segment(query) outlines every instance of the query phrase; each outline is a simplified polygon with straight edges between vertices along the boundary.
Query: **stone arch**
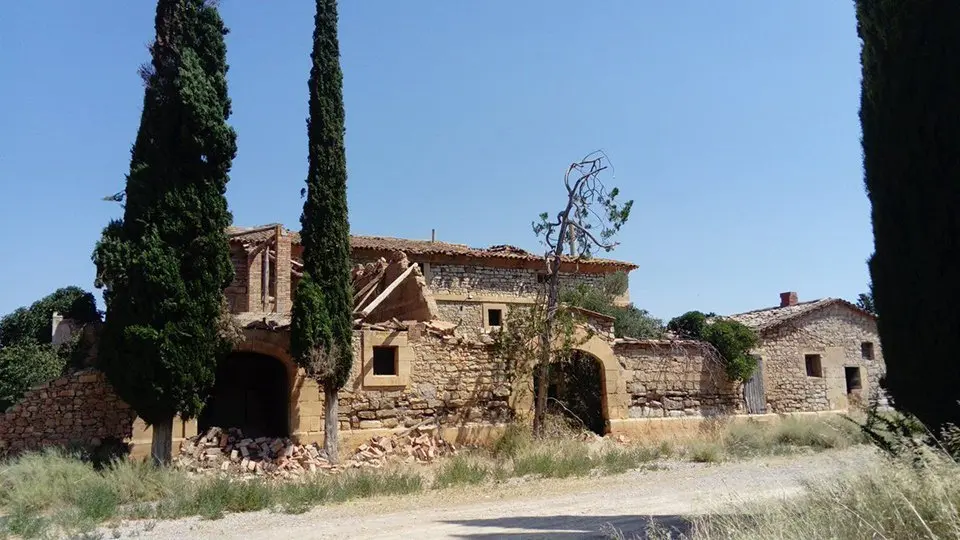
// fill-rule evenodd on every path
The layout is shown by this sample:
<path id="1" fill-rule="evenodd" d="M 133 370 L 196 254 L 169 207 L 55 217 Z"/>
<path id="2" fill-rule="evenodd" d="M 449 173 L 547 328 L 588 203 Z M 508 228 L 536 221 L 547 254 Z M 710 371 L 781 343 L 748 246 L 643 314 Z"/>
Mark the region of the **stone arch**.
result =
<path id="1" fill-rule="evenodd" d="M 304 443 L 320 440 L 323 410 L 322 401 L 322 392 L 316 381 L 306 376 L 305 370 L 297 366 L 290 352 L 290 333 L 288 329 L 271 330 L 246 328 L 243 332 L 245 338 L 234 347 L 234 351 L 258 353 L 280 360 L 285 366 L 289 383 L 289 429 L 291 437 Z"/>
<path id="2" fill-rule="evenodd" d="M 290 436 L 290 381 L 285 364 L 275 357 L 257 352 L 235 351 L 218 362 L 214 385 L 204 408 L 197 419 L 198 429 L 202 432 L 214 426 L 224 428 L 239 428 L 247 438 Z"/>
<path id="3" fill-rule="evenodd" d="M 607 433 L 610 429 L 609 420 L 623 419 L 627 409 L 625 384 L 621 376 L 621 367 L 608 340 L 593 334 L 589 339 L 575 348 L 579 352 L 590 356 L 598 362 L 602 368 L 601 373 L 601 380 L 603 412 L 604 417 L 607 422 Z"/>

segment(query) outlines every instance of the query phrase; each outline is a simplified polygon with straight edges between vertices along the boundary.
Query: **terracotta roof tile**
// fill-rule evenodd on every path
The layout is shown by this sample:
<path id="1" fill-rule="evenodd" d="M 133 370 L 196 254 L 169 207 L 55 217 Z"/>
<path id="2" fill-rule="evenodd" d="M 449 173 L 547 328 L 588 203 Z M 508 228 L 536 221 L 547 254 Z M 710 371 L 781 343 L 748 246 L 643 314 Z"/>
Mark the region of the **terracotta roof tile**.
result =
<path id="1" fill-rule="evenodd" d="M 462 244 L 425 240 L 418 240 L 373 236 L 352 235 L 350 247 L 354 250 L 363 250 L 388 252 L 395 251 L 402 251 L 411 256 L 465 256 L 469 257 L 541 261 L 543 257 L 510 245 L 500 245 L 487 248 L 475 248 Z M 255 244 L 272 238 L 277 224 L 255 227 L 241 227 L 231 226 L 226 230 L 231 242 Z M 636 265 L 627 262 L 596 258 L 580 261 L 582 263 L 628 270 L 637 269 Z M 291 235 L 293 244 L 299 244 L 300 239 L 299 233 L 280 228 L 282 233 Z"/>

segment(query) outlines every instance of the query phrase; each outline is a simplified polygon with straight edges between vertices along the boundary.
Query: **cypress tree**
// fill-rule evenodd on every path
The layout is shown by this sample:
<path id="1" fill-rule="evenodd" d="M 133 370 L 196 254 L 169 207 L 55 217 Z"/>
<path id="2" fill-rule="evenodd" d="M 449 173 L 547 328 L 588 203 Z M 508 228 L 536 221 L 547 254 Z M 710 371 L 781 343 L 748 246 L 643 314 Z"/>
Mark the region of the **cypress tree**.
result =
<path id="1" fill-rule="evenodd" d="M 896 406 L 915 415 L 934 432 L 948 423 L 960 423 L 960 371 L 955 358 L 960 348 L 960 279 L 960 111 L 960 3 L 953 0 L 856 0 L 858 31 L 861 41 L 862 86 L 860 114 L 866 192 L 871 202 L 875 252 L 869 263 L 880 338 L 887 367 L 886 386 Z"/>
<path id="2" fill-rule="evenodd" d="M 325 415 L 325 448 L 331 460 L 338 460 L 338 391 L 346 383 L 353 361 L 352 336 L 352 292 L 348 213 L 346 190 L 347 173 L 344 140 L 345 129 L 342 90 L 342 77 L 337 29 L 337 0 L 317 0 L 309 91 L 308 137 L 309 141 L 307 192 L 301 218 L 304 272 L 294 298 L 291 346 L 294 357 L 318 379 L 324 388 Z"/>
<path id="3" fill-rule="evenodd" d="M 173 418 L 179 413 L 183 418 L 196 417 L 212 385 L 217 361 L 229 351 L 229 342 L 218 331 L 224 304 L 223 290 L 233 279 L 225 228 L 232 222 L 225 197 L 228 175 L 236 150 L 236 134 L 226 122 L 232 109 L 227 95 L 225 27 L 215 5 L 204 0 L 159 0 L 156 12 L 156 38 L 151 47 L 152 63 L 141 71 L 146 88 L 139 130 L 132 150 L 130 169 L 126 179 L 124 218 L 109 223 L 92 255 L 98 270 L 98 286 L 105 287 L 106 317 L 98 355 L 99 365 L 118 392 L 153 429 L 152 454 L 156 463 L 170 462 Z"/>

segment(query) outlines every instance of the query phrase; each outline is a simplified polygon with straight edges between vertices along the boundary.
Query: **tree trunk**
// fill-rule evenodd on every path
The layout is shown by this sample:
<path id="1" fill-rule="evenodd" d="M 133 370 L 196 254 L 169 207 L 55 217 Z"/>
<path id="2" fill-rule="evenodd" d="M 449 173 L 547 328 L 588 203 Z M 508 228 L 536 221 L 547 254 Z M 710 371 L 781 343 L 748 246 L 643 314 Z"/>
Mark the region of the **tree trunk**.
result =
<path id="1" fill-rule="evenodd" d="M 151 455 L 154 463 L 159 466 L 165 466 L 170 464 L 172 457 L 172 437 L 173 417 L 169 417 L 152 424 L 152 432 Z"/>
<path id="2" fill-rule="evenodd" d="M 537 372 L 535 390 L 535 402 L 533 431 L 536 438 L 540 438 L 544 436 L 548 385 L 547 381 L 549 376 L 549 366 L 548 362 L 542 359 L 537 367 Z"/>
<path id="3" fill-rule="evenodd" d="M 331 465 L 339 463 L 339 432 L 338 391 L 333 384 L 324 384 L 324 447 Z"/>

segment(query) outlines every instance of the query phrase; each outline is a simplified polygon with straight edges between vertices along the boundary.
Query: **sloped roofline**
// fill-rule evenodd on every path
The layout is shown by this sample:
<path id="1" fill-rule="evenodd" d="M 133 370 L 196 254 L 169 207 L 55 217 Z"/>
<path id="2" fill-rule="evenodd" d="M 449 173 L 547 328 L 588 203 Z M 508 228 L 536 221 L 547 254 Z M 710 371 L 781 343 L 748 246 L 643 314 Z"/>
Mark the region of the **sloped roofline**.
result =
<path id="1" fill-rule="evenodd" d="M 835 305 L 839 305 L 871 319 L 876 321 L 875 315 L 846 300 L 839 298 L 828 297 L 820 299 L 797 303 L 790 306 L 776 306 L 723 316 L 722 318 L 735 320 L 739 317 L 766 312 L 770 312 L 802 306 L 806 306 L 806 309 L 797 309 L 778 317 L 768 322 L 752 325 L 747 322 L 743 323 L 758 331 L 763 332 L 771 330 L 810 314 Z"/>
<path id="2" fill-rule="evenodd" d="M 403 251 L 409 255 L 417 256 L 464 257 L 479 259 L 510 260 L 543 263 L 543 255 L 530 253 L 516 247 L 504 245 L 492 246 L 488 248 L 474 248 L 463 244 L 426 240 L 416 240 L 375 236 L 351 235 L 351 251 L 388 253 L 395 251 Z M 253 227 L 241 227 L 231 226 L 226 231 L 230 242 L 249 244 L 258 244 L 273 237 L 278 227 L 285 233 L 291 235 L 291 241 L 295 246 L 300 244 L 300 233 L 284 229 L 279 223 Z M 639 267 L 629 262 L 598 258 L 579 259 L 564 257 L 564 264 L 578 264 L 587 266 L 612 268 L 629 272 Z"/>

